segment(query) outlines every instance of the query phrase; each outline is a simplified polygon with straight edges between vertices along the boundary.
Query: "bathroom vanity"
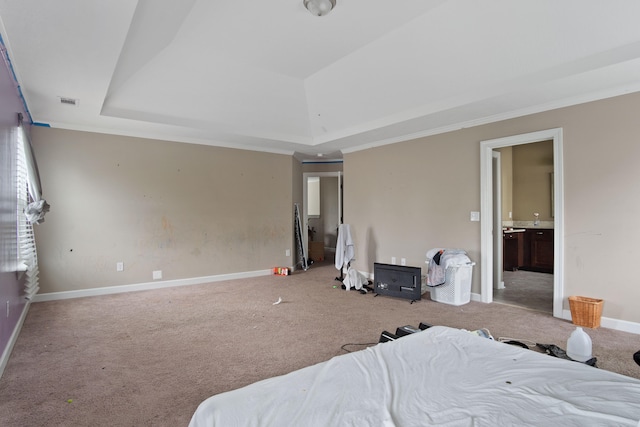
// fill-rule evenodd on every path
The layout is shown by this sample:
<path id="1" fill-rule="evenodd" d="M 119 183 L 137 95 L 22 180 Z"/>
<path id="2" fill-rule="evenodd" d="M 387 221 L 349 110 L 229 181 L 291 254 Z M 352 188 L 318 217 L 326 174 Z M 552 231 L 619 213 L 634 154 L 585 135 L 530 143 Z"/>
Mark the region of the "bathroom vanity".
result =
<path id="1" fill-rule="evenodd" d="M 503 230 L 503 268 L 505 271 L 524 270 L 548 273 L 553 273 L 554 261 L 554 230 L 547 228 L 520 228 L 520 229 Z"/>

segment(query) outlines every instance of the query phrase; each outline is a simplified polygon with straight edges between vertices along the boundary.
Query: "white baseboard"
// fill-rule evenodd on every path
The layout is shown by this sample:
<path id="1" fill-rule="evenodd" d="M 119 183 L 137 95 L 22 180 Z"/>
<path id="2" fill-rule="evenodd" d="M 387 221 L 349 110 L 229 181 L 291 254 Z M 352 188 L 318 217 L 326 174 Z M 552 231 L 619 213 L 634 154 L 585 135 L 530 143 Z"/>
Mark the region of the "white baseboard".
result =
<path id="1" fill-rule="evenodd" d="M 605 317 L 601 317 L 601 327 L 637 334 L 640 334 L 640 323 L 633 322 L 621 320 Z M 572 318 L 570 310 L 563 310 L 563 318 L 570 321 L 572 320 Z"/>
<path id="2" fill-rule="evenodd" d="M 24 306 L 22 313 L 15 327 L 7 345 L 4 350 L 2 355 L 0 359 L 0 379 L 2 376 L 5 368 L 7 364 L 13 348 L 17 339 L 19 335 L 29 309 L 30 301 L 28 301 Z"/>
<path id="3" fill-rule="evenodd" d="M 640 323 L 633 322 L 627 321 L 604 317 L 601 317 L 601 327 L 637 334 L 640 334 Z M 572 318 L 570 310 L 563 310 L 561 318 L 572 322 Z M 476 293 L 471 293 L 471 300 L 481 302 L 481 295 Z"/>
<path id="4" fill-rule="evenodd" d="M 41 302 L 95 296 L 138 291 L 147 290 L 159 289 L 171 287 L 193 285 L 237 279 L 264 276 L 272 274 L 272 269 L 253 271 L 191 278 L 161 281 L 156 281 L 136 284 L 113 286 L 79 290 L 55 292 L 38 294 L 33 298 L 33 302 Z"/>
<path id="5" fill-rule="evenodd" d="M 137 291 L 158 289 L 170 287 L 192 285 L 244 278 L 258 277 L 273 274 L 271 269 L 253 271 L 174 280 L 149 282 L 136 284 L 106 287 L 72 291 L 68 291 L 38 294 L 33 298 L 33 302 L 40 302 L 111 294 Z M 636 334 L 640 334 L 640 323 L 602 317 L 601 326 L 607 328 Z M 15 329 L 10 342 L 0 360 L 0 377 L 3 370 L 14 342 L 17 337 L 26 316 L 28 303 L 20 319 L 19 324 Z M 571 315 L 570 310 L 563 310 L 562 318 L 571 322 Z M 481 295 L 477 293 L 471 293 L 471 300 L 481 302 Z M 367 277 L 373 278 L 372 273 L 362 272 Z"/>

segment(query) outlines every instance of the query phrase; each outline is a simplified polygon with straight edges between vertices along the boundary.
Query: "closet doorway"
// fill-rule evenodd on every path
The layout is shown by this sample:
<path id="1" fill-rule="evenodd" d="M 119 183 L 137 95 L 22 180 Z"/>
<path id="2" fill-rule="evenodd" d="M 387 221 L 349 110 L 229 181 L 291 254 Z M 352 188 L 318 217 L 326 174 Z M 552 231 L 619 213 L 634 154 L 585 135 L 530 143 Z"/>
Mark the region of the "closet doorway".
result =
<path id="1" fill-rule="evenodd" d="M 551 208 L 553 221 L 551 241 L 545 243 L 554 249 L 552 260 L 545 261 L 552 267 L 553 311 L 554 317 L 563 317 L 563 286 L 562 281 L 563 273 L 563 179 L 562 156 L 562 129 L 552 129 L 543 131 L 491 140 L 481 142 L 481 301 L 489 303 L 495 301 L 497 292 L 502 292 L 499 285 L 504 283 L 504 279 L 513 280 L 513 272 L 504 272 L 503 257 L 501 249 L 503 237 L 503 224 L 509 224 L 509 218 L 502 218 L 501 204 L 495 201 L 500 198 L 501 191 L 496 190 L 498 183 L 495 167 L 502 162 L 499 155 L 496 162 L 496 150 L 506 147 L 511 147 L 545 141 L 552 141 L 553 149 L 553 169 L 549 179 L 550 190 L 553 197 Z M 531 223 L 538 220 L 531 211 Z M 538 224 L 539 229 L 534 231 L 543 231 L 540 226 L 546 224 Z"/>
<path id="2" fill-rule="evenodd" d="M 308 256 L 314 263 L 321 261 L 334 262 L 338 226 L 342 223 L 343 209 L 343 172 L 308 172 L 303 174 L 303 222 L 304 226 L 303 235 L 303 243 L 307 249 Z"/>

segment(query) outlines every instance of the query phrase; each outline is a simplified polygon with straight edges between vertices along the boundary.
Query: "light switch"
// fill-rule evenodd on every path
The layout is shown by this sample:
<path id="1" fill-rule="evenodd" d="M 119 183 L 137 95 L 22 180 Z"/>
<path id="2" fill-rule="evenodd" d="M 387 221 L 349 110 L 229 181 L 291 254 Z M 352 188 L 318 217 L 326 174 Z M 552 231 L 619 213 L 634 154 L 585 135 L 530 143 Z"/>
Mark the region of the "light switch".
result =
<path id="1" fill-rule="evenodd" d="M 473 210 L 470 214 L 470 221 L 480 221 L 480 212 L 474 211 Z"/>

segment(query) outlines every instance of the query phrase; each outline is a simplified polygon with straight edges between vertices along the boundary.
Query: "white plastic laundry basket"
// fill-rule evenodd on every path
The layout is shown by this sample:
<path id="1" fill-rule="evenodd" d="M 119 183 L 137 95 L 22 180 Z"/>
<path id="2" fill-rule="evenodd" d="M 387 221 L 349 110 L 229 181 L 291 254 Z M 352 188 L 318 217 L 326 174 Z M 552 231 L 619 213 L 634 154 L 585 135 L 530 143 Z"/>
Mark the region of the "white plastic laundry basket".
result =
<path id="1" fill-rule="evenodd" d="M 467 262 L 454 265 L 449 265 L 445 273 L 445 283 L 436 287 L 429 286 L 431 298 L 434 301 L 458 306 L 470 302 L 472 277 L 472 270 L 475 263 L 470 260 L 468 256 L 464 256 Z M 444 248 L 435 248 L 428 251 L 426 255 L 426 264 L 429 265 L 431 260 L 439 250 L 448 250 Z"/>
<path id="2" fill-rule="evenodd" d="M 431 300 L 457 306 L 469 303 L 471 295 L 472 269 L 475 263 L 471 263 L 467 265 L 451 266 L 447 268 L 445 276 L 445 284 L 430 288 L 431 292 Z"/>

